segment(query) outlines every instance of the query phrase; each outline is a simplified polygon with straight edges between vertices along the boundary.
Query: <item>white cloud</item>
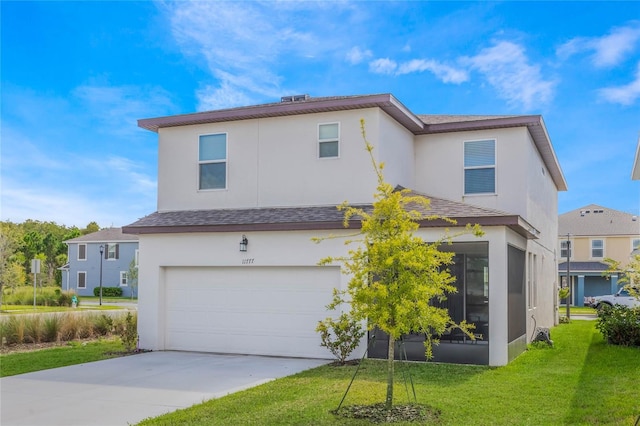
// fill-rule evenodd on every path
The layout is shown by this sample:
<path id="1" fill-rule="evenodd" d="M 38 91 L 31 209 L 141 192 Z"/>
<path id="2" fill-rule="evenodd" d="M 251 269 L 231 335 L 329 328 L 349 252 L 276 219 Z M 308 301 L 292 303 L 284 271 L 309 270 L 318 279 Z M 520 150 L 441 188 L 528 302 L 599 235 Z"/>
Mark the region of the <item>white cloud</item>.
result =
<path id="1" fill-rule="evenodd" d="M 162 6 L 169 17 L 173 36 L 184 53 L 202 64 L 210 74 L 215 83 L 205 83 L 196 93 L 200 108 L 220 108 L 236 106 L 250 101 L 253 96 L 276 98 L 282 95 L 281 79 L 277 71 L 289 61 L 298 59 L 311 60 L 327 51 L 340 48 L 332 43 L 333 39 L 325 33 L 320 38 L 313 32 L 314 14 L 307 12 L 314 10 L 331 14 L 331 9 L 317 3 L 261 2 L 181 2 L 166 2 Z"/>
<path id="2" fill-rule="evenodd" d="M 346 61 L 353 65 L 356 65 L 372 57 L 372 51 L 365 49 L 364 51 L 357 46 L 355 46 L 349 50 L 346 55 Z"/>
<path id="3" fill-rule="evenodd" d="M 369 63 L 369 70 L 374 73 L 379 74 L 394 74 L 397 68 L 397 63 L 394 61 L 387 58 L 380 58 L 375 60 L 374 60 Z"/>
<path id="4" fill-rule="evenodd" d="M 638 62 L 634 80 L 628 84 L 623 86 L 603 88 L 599 90 L 600 96 L 607 101 L 612 103 L 616 103 L 624 105 L 631 105 L 636 102 L 636 100 L 640 98 L 640 62 Z"/>
<path id="5" fill-rule="evenodd" d="M 592 52 L 591 60 L 594 66 L 599 67 L 611 67 L 619 64 L 631 53 L 636 49 L 640 40 L 640 21 L 632 21 L 626 26 L 613 28 L 607 35 L 600 37 L 576 37 L 563 44 L 557 48 L 556 53 L 560 58 L 565 59 L 582 52 Z"/>
<path id="6" fill-rule="evenodd" d="M 499 96 L 512 104 L 520 104 L 527 110 L 549 102 L 553 96 L 554 88 L 554 82 L 543 79 L 539 66 L 530 64 L 522 46 L 511 42 L 499 42 L 492 47 L 483 49 L 478 55 L 462 59 L 463 63 L 468 63 L 472 68 L 478 70 L 497 91 Z"/>
<path id="7" fill-rule="evenodd" d="M 230 107 L 247 105 L 251 103 L 250 97 L 242 90 L 226 81 L 223 81 L 219 87 L 208 85 L 198 90 L 196 93 L 198 100 L 197 110 L 201 111 L 216 110 Z"/>
<path id="8" fill-rule="evenodd" d="M 397 75 L 407 74 L 415 72 L 419 72 L 428 71 L 432 73 L 439 79 L 445 83 L 450 83 L 459 84 L 468 81 L 469 77 L 466 70 L 457 69 L 434 60 L 415 59 L 400 65 L 397 71 Z"/>
<path id="9" fill-rule="evenodd" d="M 467 71 L 462 69 L 457 69 L 434 60 L 416 59 L 405 62 L 399 64 L 395 61 L 388 58 L 380 58 L 369 62 L 369 68 L 370 72 L 378 74 L 393 75 L 398 76 L 413 73 L 426 71 L 430 72 L 443 82 L 448 83 L 459 84 L 468 81 L 469 77 Z"/>
<path id="10" fill-rule="evenodd" d="M 156 88 L 145 88 L 134 86 L 112 86 L 105 84 L 87 84 L 76 87 L 71 94 L 81 101 L 84 113 L 91 114 L 93 123 L 100 122 L 103 128 L 114 134 L 125 135 L 137 130 L 137 119 L 158 115 L 161 113 L 172 109 L 172 104 L 168 95 L 164 90 Z"/>

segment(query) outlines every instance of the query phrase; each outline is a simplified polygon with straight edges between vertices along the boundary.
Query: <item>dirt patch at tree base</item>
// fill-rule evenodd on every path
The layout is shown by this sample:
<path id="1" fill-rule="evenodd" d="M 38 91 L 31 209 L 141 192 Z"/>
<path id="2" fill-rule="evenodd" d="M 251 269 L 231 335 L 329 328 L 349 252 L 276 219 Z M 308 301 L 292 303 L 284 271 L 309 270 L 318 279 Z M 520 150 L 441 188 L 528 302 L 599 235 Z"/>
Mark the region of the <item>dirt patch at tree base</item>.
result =
<path id="1" fill-rule="evenodd" d="M 397 405 L 392 407 L 391 410 L 387 410 L 384 403 L 370 405 L 356 405 L 341 407 L 341 410 L 332 410 L 332 414 L 340 417 L 367 420 L 374 423 L 418 422 L 422 424 L 427 423 L 438 423 L 441 412 L 440 410 L 420 404 Z"/>

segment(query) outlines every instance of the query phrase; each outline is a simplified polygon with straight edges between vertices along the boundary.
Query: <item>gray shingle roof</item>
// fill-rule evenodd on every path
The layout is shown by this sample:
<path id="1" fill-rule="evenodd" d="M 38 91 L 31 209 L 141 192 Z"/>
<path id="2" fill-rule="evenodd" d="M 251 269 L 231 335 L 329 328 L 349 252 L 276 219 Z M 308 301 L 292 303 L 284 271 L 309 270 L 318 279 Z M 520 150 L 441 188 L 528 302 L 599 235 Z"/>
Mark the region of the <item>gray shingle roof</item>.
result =
<path id="1" fill-rule="evenodd" d="M 575 236 L 598 236 L 621 235 L 640 235 L 640 219 L 630 214 L 619 211 L 594 204 L 589 205 L 575 210 L 570 211 L 559 216 L 558 229 L 560 236 L 565 235 L 568 233 Z"/>
<path id="2" fill-rule="evenodd" d="M 570 273 L 577 272 L 600 272 L 608 270 L 608 266 L 604 263 L 596 261 L 588 261 L 582 262 L 570 261 L 569 264 L 570 269 Z M 558 263 L 558 272 L 566 272 L 567 265 L 566 262 Z"/>
<path id="3" fill-rule="evenodd" d="M 157 212 L 149 215 L 125 227 L 126 232 L 139 234 L 154 233 L 201 232 L 219 232 L 261 230 L 343 229 L 344 212 L 338 210 L 336 205 L 324 206 L 286 207 L 276 207 L 237 209 L 194 210 Z M 527 225 L 519 216 L 511 215 L 503 212 L 439 198 L 425 196 L 431 200 L 429 211 L 422 212 L 429 215 L 443 216 L 457 220 L 462 227 L 468 223 L 492 226 L 510 226 L 525 235 L 528 231 L 523 224 Z M 452 226 L 444 221 L 424 221 L 423 226 L 432 227 Z M 372 204 L 353 205 L 367 211 L 372 211 Z M 357 217 L 353 222 L 354 227 L 358 225 Z M 422 194 L 412 193 L 413 195 L 426 196 Z"/>
<path id="4" fill-rule="evenodd" d="M 138 236 L 131 234 L 126 234 L 122 232 L 122 228 L 112 228 L 106 228 L 90 234 L 75 238 L 65 241 L 65 243 L 90 242 L 129 242 L 127 241 L 138 242 Z"/>

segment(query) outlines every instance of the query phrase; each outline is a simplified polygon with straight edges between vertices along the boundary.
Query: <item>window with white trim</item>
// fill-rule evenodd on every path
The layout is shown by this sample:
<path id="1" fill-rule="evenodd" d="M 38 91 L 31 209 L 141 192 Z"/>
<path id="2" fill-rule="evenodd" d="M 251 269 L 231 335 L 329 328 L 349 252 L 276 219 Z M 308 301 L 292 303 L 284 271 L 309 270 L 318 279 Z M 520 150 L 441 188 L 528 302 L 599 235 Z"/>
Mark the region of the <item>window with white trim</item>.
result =
<path id="1" fill-rule="evenodd" d="M 595 240 L 591 240 L 591 257 L 594 258 L 603 258 L 604 256 L 604 241 L 600 239 L 593 239 Z"/>
<path id="2" fill-rule="evenodd" d="M 632 251 L 640 249 L 640 239 L 633 239 L 632 242 Z"/>
<path id="3" fill-rule="evenodd" d="M 82 289 L 86 288 L 86 272 L 84 271 L 78 271 L 77 274 L 77 288 Z"/>
<path id="4" fill-rule="evenodd" d="M 464 141 L 464 195 L 477 194 L 494 194 L 496 191 L 496 142 L 494 138 L 488 140 Z"/>
<path id="5" fill-rule="evenodd" d="M 560 252 L 560 256 L 563 260 L 567 258 L 567 254 L 569 255 L 568 257 L 571 258 L 571 248 L 570 243 L 566 240 L 560 242 L 561 251 Z"/>
<path id="6" fill-rule="evenodd" d="M 199 140 L 199 190 L 226 189 L 227 173 L 227 133 L 218 133 L 220 134 L 200 135 Z"/>
<path id="7" fill-rule="evenodd" d="M 339 123 L 318 124 L 318 154 L 319 158 L 335 158 L 339 157 L 339 133 L 340 135 Z"/>
<path id="8" fill-rule="evenodd" d="M 86 260 L 86 244 L 78 244 L 78 253 L 77 260 L 82 261 Z"/>
<path id="9" fill-rule="evenodd" d="M 123 287 L 128 285 L 128 272 L 126 271 L 120 271 L 120 286 Z"/>
<path id="10" fill-rule="evenodd" d="M 106 244 L 105 253 L 105 259 L 108 260 L 115 260 L 119 259 L 119 245 L 117 244 Z"/>

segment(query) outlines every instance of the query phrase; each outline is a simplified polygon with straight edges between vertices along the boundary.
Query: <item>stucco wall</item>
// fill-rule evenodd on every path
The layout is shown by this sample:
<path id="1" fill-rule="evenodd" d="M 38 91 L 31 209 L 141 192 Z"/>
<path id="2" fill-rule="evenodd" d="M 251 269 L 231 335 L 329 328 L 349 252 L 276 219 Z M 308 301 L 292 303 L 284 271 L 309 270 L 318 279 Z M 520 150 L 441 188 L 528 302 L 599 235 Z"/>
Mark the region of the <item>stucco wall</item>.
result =
<path id="1" fill-rule="evenodd" d="M 400 133 L 389 125 L 390 118 L 377 109 L 346 111 L 264 119 L 248 120 L 237 122 L 207 124 L 159 129 L 158 211 L 200 209 L 339 204 L 346 200 L 352 203 L 369 202 L 375 189 L 375 179 L 369 158 L 365 150 L 360 130 L 360 118 L 366 119 L 368 139 L 378 147 L 380 139 L 380 120 L 383 115 L 385 133 Z M 227 189 L 198 191 L 198 136 L 213 133 L 227 133 Z M 318 124 L 340 122 L 340 158 L 318 158 Z M 406 135 L 402 154 L 407 151 Z M 376 158 L 381 154 L 375 151 Z"/>
<path id="2" fill-rule="evenodd" d="M 254 266 L 315 266 L 322 257 L 329 255 L 344 255 L 348 248 L 341 239 L 327 240 L 319 244 L 312 242 L 311 237 L 329 235 L 325 232 L 301 231 L 284 232 L 257 232 L 245 233 L 249 240 L 249 250 L 245 253 L 239 252 L 238 247 L 241 233 L 208 233 L 153 235 L 142 235 L 140 239 L 140 263 L 138 319 L 141 347 L 158 350 L 164 349 L 163 296 L 163 269 L 169 266 L 234 266 L 250 268 Z M 478 239 L 469 235 L 460 236 L 453 241 L 460 242 L 489 241 L 489 289 L 490 365 L 504 365 L 508 362 L 507 333 L 507 268 L 506 257 L 507 243 L 526 250 L 527 244 L 526 239 L 503 227 L 486 227 L 485 236 Z M 433 241 L 442 236 L 442 229 L 421 229 L 417 234 L 427 241 Z M 339 288 L 346 288 L 349 277 L 341 274 Z M 252 259 L 251 264 L 243 265 L 243 259 Z M 364 348 L 362 344 L 356 355 L 361 355 Z M 345 234 L 345 230 L 336 234 Z"/>

